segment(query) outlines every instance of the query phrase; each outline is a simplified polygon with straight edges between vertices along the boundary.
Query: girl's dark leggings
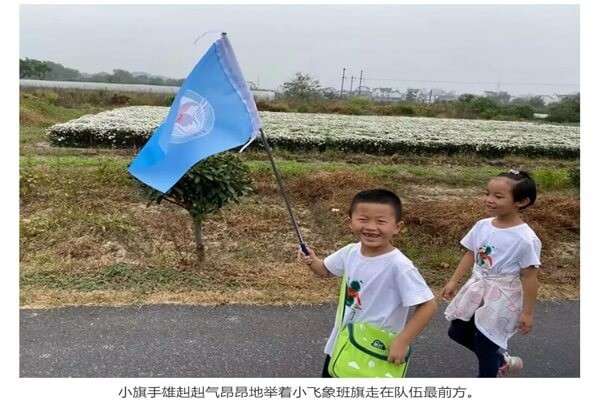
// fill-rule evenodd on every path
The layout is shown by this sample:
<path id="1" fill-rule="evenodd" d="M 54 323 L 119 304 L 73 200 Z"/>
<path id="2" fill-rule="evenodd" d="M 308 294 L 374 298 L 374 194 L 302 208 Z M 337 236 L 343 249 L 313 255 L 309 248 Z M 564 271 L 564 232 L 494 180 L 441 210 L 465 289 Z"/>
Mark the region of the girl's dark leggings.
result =
<path id="1" fill-rule="evenodd" d="M 477 357 L 479 364 L 479 370 L 478 377 L 496 377 L 500 366 L 504 363 L 503 355 L 498 352 L 499 346 L 494 343 L 476 328 L 473 316 L 469 321 L 465 321 L 457 319 L 452 320 L 448 332 L 449 337 L 453 340 L 471 350 Z"/>

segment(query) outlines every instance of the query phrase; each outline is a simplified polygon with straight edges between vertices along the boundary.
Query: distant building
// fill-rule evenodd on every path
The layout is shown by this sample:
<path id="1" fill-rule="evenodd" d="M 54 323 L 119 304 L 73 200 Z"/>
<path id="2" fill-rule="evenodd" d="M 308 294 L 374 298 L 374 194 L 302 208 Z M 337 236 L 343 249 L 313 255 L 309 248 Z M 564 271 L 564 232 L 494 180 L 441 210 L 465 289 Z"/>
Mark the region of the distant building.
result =
<path id="1" fill-rule="evenodd" d="M 454 101 L 458 100 L 459 96 L 452 92 L 453 93 L 448 93 L 442 94 L 436 97 L 434 101 Z"/>
<path id="2" fill-rule="evenodd" d="M 560 101 L 560 96 L 555 94 L 553 95 L 542 95 L 540 96 L 544 102 L 545 105 L 550 105 L 548 104 L 556 103 Z"/>
<path id="3" fill-rule="evenodd" d="M 109 83 L 87 82 L 53 81 L 36 80 L 26 79 L 20 79 L 20 86 L 27 87 L 34 87 L 66 89 L 97 90 L 109 90 L 125 92 L 167 93 L 176 94 L 179 90 L 179 86 L 164 86 L 140 84 L 123 84 Z M 260 100 L 274 100 L 276 91 L 259 89 L 253 90 L 251 87 L 250 90 L 255 99 Z"/>
<path id="4" fill-rule="evenodd" d="M 380 88 L 373 88 L 371 92 L 371 96 L 374 101 L 385 102 L 401 101 L 405 99 L 405 95 L 398 90 L 390 87 L 382 87 Z"/>
<path id="5" fill-rule="evenodd" d="M 274 90 L 258 89 L 253 89 L 251 88 L 250 90 L 253 96 L 256 100 L 274 100 L 276 96 L 275 92 Z"/>
<path id="6" fill-rule="evenodd" d="M 443 89 L 433 88 L 435 89 L 430 89 L 430 97 L 431 103 L 445 101 L 453 101 L 458 100 L 458 95 L 453 90 L 451 91 L 447 91 Z M 428 101 L 429 103 L 429 98 Z"/>
<path id="7" fill-rule="evenodd" d="M 511 96 L 508 92 L 502 91 L 484 91 L 484 97 L 492 99 L 501 102 L 506 103 L 510 102 L 511 98 Z"/>
<path id="8" fill-rule="evenodd" d="M 339 91 L 335 88 L 331 87 L 323 87 L 325 88 L 320 88 L 319 91 L 323 96 L 327 97 L 331 97 L 338 96 Z"/>
<path id="9" fill-rule="evenodd" d="M 372 98 L 372 93 L 370 88 L 366 86 L 360 86 L 354 91 L 353 95 L 354 97 L 369 98 L 369 99 Z"/>

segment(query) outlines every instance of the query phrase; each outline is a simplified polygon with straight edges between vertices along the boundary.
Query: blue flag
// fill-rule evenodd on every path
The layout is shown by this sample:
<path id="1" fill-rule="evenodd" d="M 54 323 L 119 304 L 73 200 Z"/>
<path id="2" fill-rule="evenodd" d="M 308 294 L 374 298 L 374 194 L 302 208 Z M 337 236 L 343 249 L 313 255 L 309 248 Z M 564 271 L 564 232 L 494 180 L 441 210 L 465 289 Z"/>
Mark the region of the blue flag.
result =
<path id="1" fill-rule="evenodd" d="M 146 184 L 162 192 L 166 192 L 192 167 L 198 162 L 210 156 L 251 142 L 258 134 L 261 124 L 253 97 L 242 74 L 227 36 L 223 34 L 221 38 L 214 43 L 194 68 L 178 92 L 166 118 L 149 139 L 128 169 L 131 174 Z"/>

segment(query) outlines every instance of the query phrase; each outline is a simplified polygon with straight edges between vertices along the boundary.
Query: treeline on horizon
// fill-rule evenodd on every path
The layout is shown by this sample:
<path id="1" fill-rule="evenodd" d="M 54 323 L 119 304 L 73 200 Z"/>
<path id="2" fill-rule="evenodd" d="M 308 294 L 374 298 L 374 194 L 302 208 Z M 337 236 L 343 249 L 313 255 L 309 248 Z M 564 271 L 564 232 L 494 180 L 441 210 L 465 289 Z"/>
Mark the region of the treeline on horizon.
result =
<path id="1" fill-rule="evenodd" d="M 83 74 L 77 70 L 65 67 L 61 64 L 56 63 L 49 61 L 42 61 L 34 59 L 25 58 L 20 60 L 20 79 L 30 79 L 60 81 L 93 82 L 108 83 L 131 84 L 143 84 L 165 86 L 181 86 L 185 79 L 180 79 L 164 78 L 144 73 L 134 74 L 128 71 L 120 69 L 116 69 L 111 73 L 102 72 L 93 74 Z"/>
<path id="2" fill-rule="evenodd" d="M 468 94 L 461 95 L 457 100 L 437 101 L 430 103 L 406 100 L 391 102 L 381 102 L 359 97 L 339 99 L 335 96 L 325 96 L 319 89 L 318 81 L 298 72 L 294 79 L 284 83 L 284 92 L 273 100 L 256 99 L 257 108 L 262 111 L 312 113 L 330 113 L 352 115 L 379 115 L 502 120 L 519 120 L 524 121 L 537 119 L 534 114 L 547 114 L 545 121 L 563 123 L 580 123 L 580 95 L 566 96 L 556 103 L 546 105 L 539 96 L 528 99 L 493 98 Z M 165 79 L 148 75 L 134 75 L 128 71 L 117 69 L 111 74 L 101 73 L 83 76 L 79 71 L 51 62 L 26 58 L 20 60 L 20 79 L 29 79 L 134 84 L 144 84 L 165 86 L 182 86 L 184 79 Z M 111 96 L 109 102 L 113 105 L 140 105 L 139 96 L 128 94 Z M 161 96 L 160 101 L 163 105 L 169 105 L 174 96 Z"/>
<path id="3" fill-rule="evenodd" d="M 286 112 L 329 113 L 356 115 L 382 115 L 448 118 L 524 121 L 538 119 L 535 114 L 547 114 L 545 121 L 564 123 L 580 123 L 580 94 L 563 96 L 559 102 L 546 105 L 541 96 L 528 98 L 512 97 L 508 92 L 486 92 L 485 96 L 470 94 L 462 94 L 458 98 L 449 100 L 436 99 L 428 102 L 420 90 L 408 89 L 404 99 L 395 101 L 382 101 L 352 93 L 341 99 L 336 93 L 323 90 L 318 80 L 308 74 L 297 72 L 295 77 L 283 84 L 283 93 L 276 96 L 275 101 L 257 101 L 258 110 Z"/>
<path id="4" fill-rule="evenodd" d="M 404 101 L 388 102 L 378 102 L 364 98 L 340 99 L 315 98 L 308 100 L 300 100 L 283 97 L 273 100 L 256 100 L 257 110 L 279 112 L 316 113 L 355 115 L 372 115 L 447 118 L 495 120 L 510 121 L 542 121 L 562 123 L 579 123 L 580 117 L 579 95 L 564 98 L 559 102 L 548 105 L 538 104 L 532 105 L 528 101 L 520 100 L 507 103 L 503 103 L 496 100 L 470 94 L 466 94 L 453 101 L 438 101 L 431 103 L 425 103 Z M 535 117 L 536 113 L 547 114 L 545 118 Z"/>

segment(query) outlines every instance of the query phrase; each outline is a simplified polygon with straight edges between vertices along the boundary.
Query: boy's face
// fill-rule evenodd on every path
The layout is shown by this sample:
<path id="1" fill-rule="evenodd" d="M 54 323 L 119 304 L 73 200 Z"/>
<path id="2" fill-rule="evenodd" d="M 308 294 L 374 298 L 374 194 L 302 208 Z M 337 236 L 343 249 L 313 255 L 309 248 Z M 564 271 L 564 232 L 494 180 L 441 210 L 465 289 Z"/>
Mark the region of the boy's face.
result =
<path id="1" fill-rule="evenodd" d="M 393 207 L 387 204 L 369 203 L 357 203 L 351 216 L 349 226 L 352 232 L 357 235 L 362 245 L 377 250 L 387 250 L 392 247 L 391 242 L 392 237 L 400 231 L 403 225 L 403 221 L 396 221 L 396 214 Z"/>

